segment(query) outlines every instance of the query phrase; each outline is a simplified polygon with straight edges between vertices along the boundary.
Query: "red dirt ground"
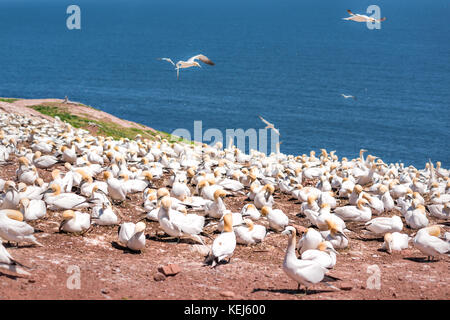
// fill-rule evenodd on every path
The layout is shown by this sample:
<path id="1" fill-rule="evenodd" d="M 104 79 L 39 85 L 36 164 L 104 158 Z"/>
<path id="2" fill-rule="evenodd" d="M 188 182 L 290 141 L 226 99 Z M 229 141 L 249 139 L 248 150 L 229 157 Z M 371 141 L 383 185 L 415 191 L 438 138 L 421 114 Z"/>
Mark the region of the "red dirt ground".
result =
<path id="1" fill-rule="evenodd" d="M 83 236 L 58 233 L 58 227 L 61 220 L 61 212 L 48 212 L 48 218 L 30 224 L 41 231 L 35 234 L 44 247 L 38 247 L 22 245 L 18 248 L 6 246 L 8 250 L 16 260 L 30 267 L 31 277 L 17 277 L 11 273 L 0 273 L 0 299 L 246 299 L 450 299 L 449 257 L 445 256 L 434 262 L 426 262 L 421 252 L 412 247 L 400 253 L 390 255 L 380 249 L 382 242 L 375 240 L 362 240 L 351 232 L 349 248 L 340 251 L 336 265 L 329 274 L 342 280 L 332 283 L 338 288 L 346 288 L 351 290 L 332 289 L 323 284 L 318 284 L 310 288 L 307 295 L 297 291 L 297 284 L 282 271 L 282 264 L 287 243 L 287 237 L 280 234 L 269 233 L 264 243 L 251 247 L 238 245 L 230 263 L 213 268 L 203 265 L 204 256 L 201 252 L 201 246 L 182 240 L 178 243 L 174 239 L 163 237 L 157 222 L 147 222 L 147 241 L 145 250 L 140 254 L 133 253 L 116 244 L 118 227 L 95 226 Z M 300 207 L 299 203 L 277 193 L 275 207 L 283 209 L 296 225 L 309 226 L 307 218 L 297 216 Z M 114 206 L 129 221 L 135 222 L 141 219 L 143 210 L 141 196 L 137 194 L 122 207 Z M 180 266 L 181 272 L 162 281 L 153 280 L 158 267 L 174 262 Z M 377 265 L 381 272 L 381 290 L 367 288 L 367 279 L 372 275 L 366 271 L 369 265 Z M 69 278 L 68 267 L 74 265 L 80 268 L 81 289 L 68 289 L 67 282 Z M 18 163 L 13 155 L 13 163 L 0 167 L 0 178 L 12 180 Z M 244 195 L 225 199 L 228 208 L 237 211 L 246 203 Z M 40 176 L 49 182 L 50 172 L 39 169 Z M 214 239 L 215 235 L 210 227 L 205 229 Z M 358 225 L 349 223 L 347 227 L 352 231 Z M 430 218 L 432 223 L 442 222 Z M 403 229 L 407 233 L 414 233 L 409 229 Z M 206 238 L 207 245 L 213 240 Z"/>

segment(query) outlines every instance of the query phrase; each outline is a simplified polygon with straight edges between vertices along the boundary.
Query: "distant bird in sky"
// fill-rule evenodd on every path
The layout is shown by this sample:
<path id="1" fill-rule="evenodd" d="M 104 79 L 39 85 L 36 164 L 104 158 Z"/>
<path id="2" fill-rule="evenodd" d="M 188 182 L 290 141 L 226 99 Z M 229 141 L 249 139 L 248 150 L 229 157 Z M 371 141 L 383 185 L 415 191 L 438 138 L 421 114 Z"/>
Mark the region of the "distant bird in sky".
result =
<path id="1" fill-rule="evenodd" d="M 186 61 L 182 61 L 182 60 L 178 61 L 176 64 L 169 58 L 159 58 L 159 60 L 163 60 L 169 62 L 176 67 L 177 75 L 177 81 L 179 78 L 179 69 L 187 68 L 197 66 L 197 67 L 201 67 L 201 65 L 195 60 L 199 60 L 209 65 L 215 65 L 214 61 L 213 63 L 207 56 L 200 54 L 190 58 Z"/>
<path id="2" fill-rule="evenodd" d="M 257 116 L 266 124 L 268 125 L 264 128 L 267 129 L 268 129 L 268 128 L 273 130 L 280 136 L 281 136 L 279 132 L 274 126 L 274 124 L 270 123 L 260 116 Z"/>
<path id="3" fill-rule="evenodd" d="M 384 17 L 380 19 L 376 19 L 372 17 L 366 16 L 368 15 L 354 14 L 351 10 L 347 10 L 347 11 L 350 15 L 349 17 L 345 18 L 342 19 L 346 20 L 350 20 L 358 22 L 381 22 L 386 20 L 386 17 Z"/>
<path id="4" fill-rule="evenodd" d="M 340 94 L 346 99 L 350 98 L 354 98 L 352 99 L 356 100 L 356 97 L 351 95 Z"/>

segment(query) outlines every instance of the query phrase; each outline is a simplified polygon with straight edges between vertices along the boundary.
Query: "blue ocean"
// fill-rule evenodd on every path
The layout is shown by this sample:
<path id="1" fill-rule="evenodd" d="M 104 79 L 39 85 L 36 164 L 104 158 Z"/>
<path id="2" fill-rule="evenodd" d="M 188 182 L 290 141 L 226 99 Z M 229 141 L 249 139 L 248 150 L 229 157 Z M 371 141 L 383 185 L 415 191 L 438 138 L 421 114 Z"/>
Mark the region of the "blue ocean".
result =
<path id="1" fill-rule="evenodd" d="M 369 0 L 302 0 L 239 0 L 217 1 L 129 0 L 125 1 L 85 0 L 0 0 L 0 96 L 27 98 L 64 98 L 90 105 L 122 118 L 138 122 L 166 132 L 182 127 L 193 132 L 194 121 L 202 120 L 202 129 L 217 128 L 224 132 L 228 129 L 265 128 L 258 115 L 272 122 L 280 130 L 281 152 L 297 155 L 320 149 L 335 150 L 338 156 L 357 157 L 360 147 L 388 162 L 400 162 L 422 168 L 429 159 L 442 162 L 444 167 L 450 167 L 450 0 Z M 369 5 L 378 5 L 385 20 L 379 29 L 368 29 L 366 24 L 341 19 L 348 16 L 347 9 L 364 14 Z M 168 57 L 175 61 L 183 60 L 200 53 L 208 56 L 217 65 L 182 70 L 178 82 L 173 66 L 156 58 Z M 68 5 L 77 4 L 81 10 L 81 30 L 69 30 L 66 25 Z M 346 99 L 340 94 L 353 95 L 356 99 Z"/>

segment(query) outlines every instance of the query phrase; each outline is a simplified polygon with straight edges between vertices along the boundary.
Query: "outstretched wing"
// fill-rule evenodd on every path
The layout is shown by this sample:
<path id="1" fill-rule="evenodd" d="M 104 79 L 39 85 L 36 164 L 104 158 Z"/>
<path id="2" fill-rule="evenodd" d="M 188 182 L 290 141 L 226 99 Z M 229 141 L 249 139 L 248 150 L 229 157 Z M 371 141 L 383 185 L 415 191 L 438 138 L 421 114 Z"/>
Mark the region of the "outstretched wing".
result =
<path id="1" fill-rule="evenodd" d="M 272 124 L 270 123 L 260 116 L 258 116 L 265 124 L 270 125 Z"/>
<path id="2" fill-rule="evenodd" d="M 169 58 L 158 58 L 158 60 L 162 60 L 170 62 L 171 64 L 175 66 L 175 63 Z"/>
<path id="3" fill-rule="evenodd" d="M 215 63 L 213 62 L 207 57 L 201 54 L 194 56 L 189 59 L 188 58 L 188 62 L 192 62 L 196 60 L 199 60 L 205 63 L 206 64 L 211 65 L 215 65 Z"/>
<path id="4" fill-rule="evenodd" d="M 275 131 L 277 135 L 278 134 L 280 136 L 281 136 L 278 130 L 279 129 L 273 128 L 273 131 Z"/>

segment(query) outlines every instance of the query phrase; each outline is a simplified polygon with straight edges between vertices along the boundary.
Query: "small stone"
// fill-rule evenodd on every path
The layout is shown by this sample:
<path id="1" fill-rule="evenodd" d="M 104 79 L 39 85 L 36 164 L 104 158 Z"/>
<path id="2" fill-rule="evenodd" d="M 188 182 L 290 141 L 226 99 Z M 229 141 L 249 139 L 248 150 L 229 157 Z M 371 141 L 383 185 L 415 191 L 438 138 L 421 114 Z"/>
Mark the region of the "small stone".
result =
<path id="1" fill-rule="evenodd" d="M 153 278 L 156 281 L 164 281 L 166 278 L 167 277 L 163 274 L 159 272 L 155 274 Z"/>
<path id="2" fill-rule="evenodd" d="M 116 267 L 112 269 L 112 273 L 120 273 L 121 272 L 120 268 Z"/>
<path id="3" fill-rule="evenodd" d="M 345 283 L 341 283 L 339 287 L 340 289 L 345 291 L 349 291 L 353 289 L 353 285 L 350 283 L 349 283 L 343 282 Z"/>
<path id="4" fill-rule="evenodd" d="M 224 292 L 220 292 L 220 295 L 224 297 L 226 297 L 233 298 L 235 295 L 235 293 L 231 291 L 222 291 Z"/>
<path id="5" fill-rule="evenodd" d="M 29 279 L 28 282 L 30 283 L 34 283 L 37 281 L 34 279 Z"/>
<path id="6" fill-rule="evenodd" d="M 159 268 L 158 271 L 162 273 L 166 276 L 173 276 L 181 272 L 181 268 L 176 264 L 170 264 L 166 266 L 164 266 Z"/>
<path id="7" fill-rule="evenodd" d="M 104 294 L 108 294 L 109 292 L 109 290 L 107 289 L 101 289 L 101 293 Z"/>

